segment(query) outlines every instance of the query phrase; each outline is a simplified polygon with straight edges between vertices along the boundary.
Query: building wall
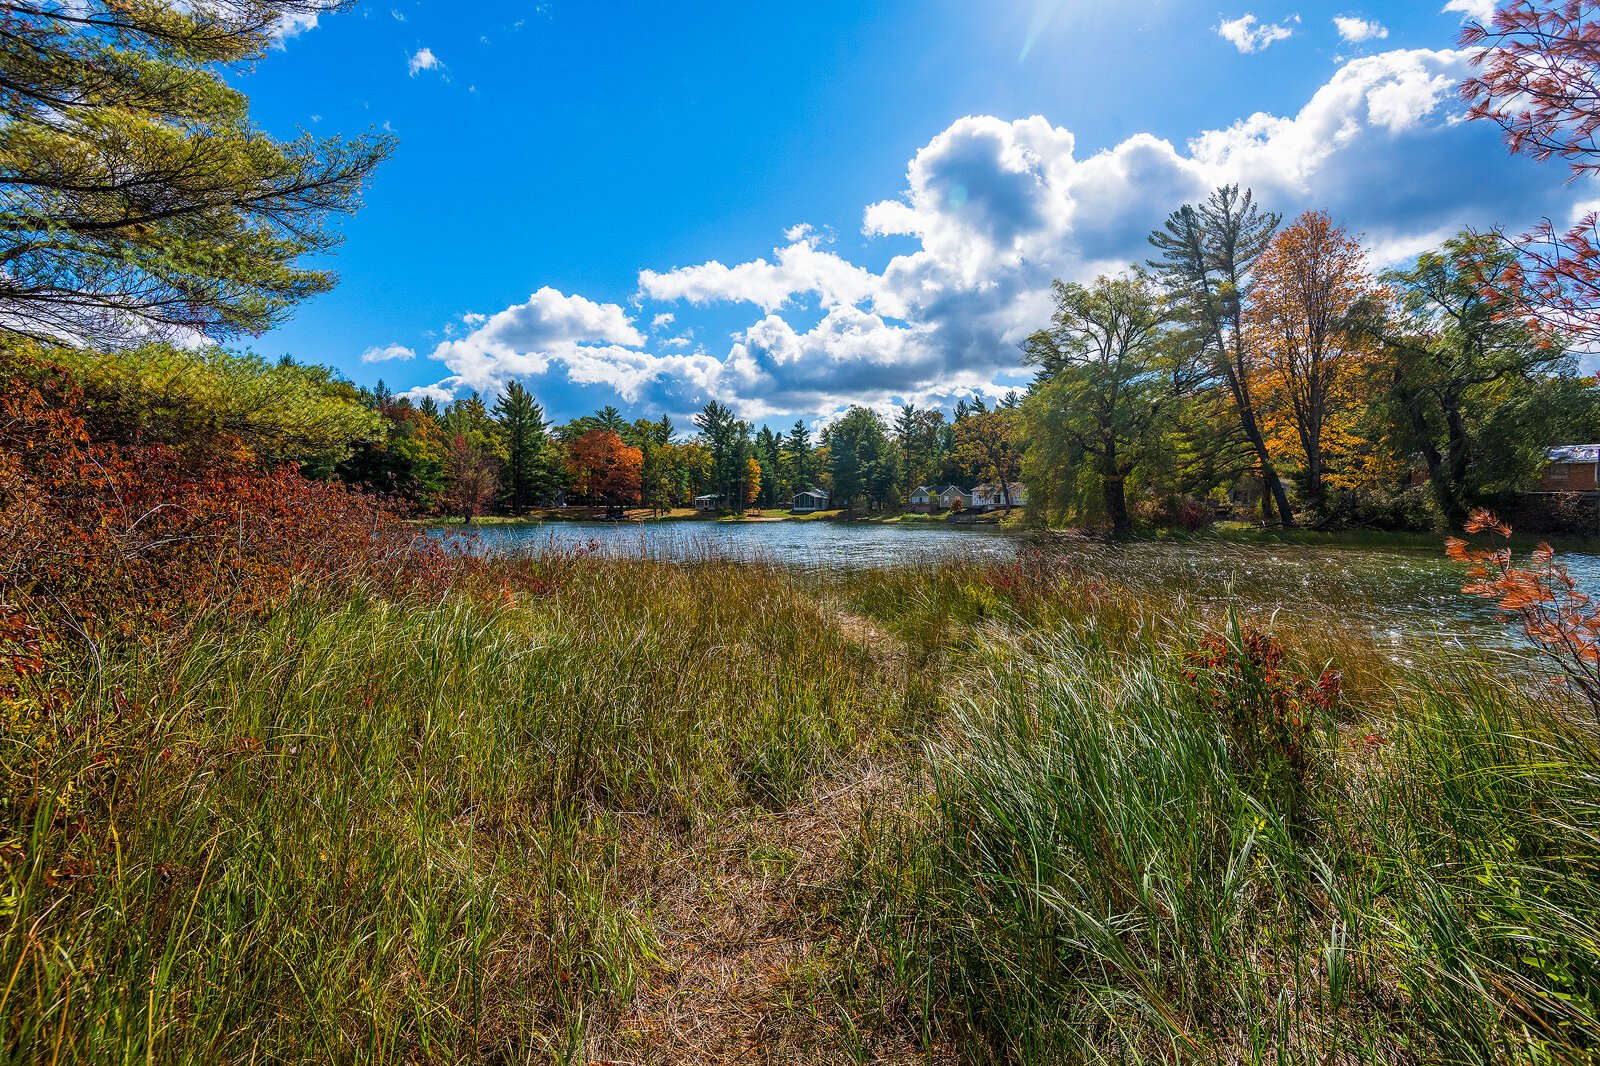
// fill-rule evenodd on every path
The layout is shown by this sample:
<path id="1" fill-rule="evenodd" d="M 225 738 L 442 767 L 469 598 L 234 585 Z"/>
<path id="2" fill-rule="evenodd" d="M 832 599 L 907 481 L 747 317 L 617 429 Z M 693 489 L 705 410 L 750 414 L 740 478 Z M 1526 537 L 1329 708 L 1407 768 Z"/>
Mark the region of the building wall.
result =
<path id="1" fill-rule="evenodd" d="M 1590 492 L 1600 490 L 1600 482 L 1597 482 L 1595 463 L 1551 463 L 1541 475 L 1537 491 L 1546 492 Z"/>

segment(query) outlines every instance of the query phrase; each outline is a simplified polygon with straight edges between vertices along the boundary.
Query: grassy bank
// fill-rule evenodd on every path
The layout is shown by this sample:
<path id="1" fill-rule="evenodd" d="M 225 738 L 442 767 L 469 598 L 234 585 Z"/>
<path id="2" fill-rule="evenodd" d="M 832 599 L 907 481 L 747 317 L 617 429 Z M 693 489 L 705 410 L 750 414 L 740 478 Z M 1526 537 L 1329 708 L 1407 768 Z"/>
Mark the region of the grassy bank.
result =
<path id="1" fill-rule="evenodd" d="M 952 564 L 821 577 L 711 560 L 683 566 L 557 555 L 479 565 L 431 591 L 303 595 L 245 622 L 207 622 L 88 657 L 56 649 L 57 700 L 46 715 L 11 713 L 4 736 L 6 876 L 0 1026 L 7 1062 L 1217 1062 L 1580 1062 L 1600 1048 L 1594 989 L 1600 986 L 1600 753 L 1592 723 L 1560 696 L 1469 651 L 1409 647 L 1403 660 L 1328 605 L 1283 601 L 1286 589 L 1241 588 L 1239 626 L 1172 576 L 1105 575 L 1040 557 L 1009 566 Z M 1342 673 L 1333 696 L 1316 696 L 1326 666 Z M 1276 635 L 1246 638 L 1251 619 Z"/>

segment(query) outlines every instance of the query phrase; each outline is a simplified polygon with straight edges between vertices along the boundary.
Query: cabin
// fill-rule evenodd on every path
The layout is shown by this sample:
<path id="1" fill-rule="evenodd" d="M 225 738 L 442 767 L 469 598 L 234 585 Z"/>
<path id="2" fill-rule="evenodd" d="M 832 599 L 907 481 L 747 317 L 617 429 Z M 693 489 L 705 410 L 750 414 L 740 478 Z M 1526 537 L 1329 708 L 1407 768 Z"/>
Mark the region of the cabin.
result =
<path id="1" fill-rule="evenodd" d="M 909 509 L 915 513 L 932 513 L 939 509 L 938 490 L 931 486 L 923 485 L 916 488 L 909 497 Z"/>
<path id="2" fill-rule="evenodd" d="M 970 505 L 973 510 L 989 511 L 1011 507 L 1023 507 L 1026 502 L 1026 490 L 1021 482 L 1013 482 L 1006 486 L 996 483 L 987 483 L 977 486 L 972 490 Z"/>
<path id="3" fill-rule="evenodd" d="M 953 485 L 948 485 L 938 490 L 937 496 L 939 507 L 946 510 L 965 510 L 972 506 L 972 493 L 968 490 L 963 489 Z"/>
<path id="4" fill-rule="evenodd" d="M 1540 476 L 1535 492 L 1546 493 L 1600 493 L 1600 444 L 1553 446 L 1548 453 L 1548 462 Z"/>
<path id="5" fill-rule="evenodd" d="M 718 511 L 723 508 L 724 495 L 718 494 L 705 494 L 694 497 L 692 502 L 694 510 L 698 512 L 709 512 Z"/>
<path id="6" fill-rule="evenodd" d="M 829 509 L 830 494 L 825 491 L 813 488 L 796 494 L 793 501 L 793 513 L 813 513 Z"/>

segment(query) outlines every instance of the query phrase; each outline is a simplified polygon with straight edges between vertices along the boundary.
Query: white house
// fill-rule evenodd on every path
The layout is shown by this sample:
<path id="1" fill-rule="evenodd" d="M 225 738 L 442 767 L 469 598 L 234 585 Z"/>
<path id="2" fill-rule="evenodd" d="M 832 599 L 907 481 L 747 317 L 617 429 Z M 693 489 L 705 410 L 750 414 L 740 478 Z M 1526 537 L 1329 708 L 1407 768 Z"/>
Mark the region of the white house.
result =
<path id="1" fill-rule="evenodd" d="M 1009 506 L 1014 507 L 1023 507 L 1026 502 L 1026 490 L 1022 482 L 1011 482 L 1007 493 L 999 483 L 987 483 L 976 486 L 972 491 L 970 505 L 972 509 L 983 511 L 999 509 Z"/>
<path id="2" fill-rule="evenodd" d="M 825 491 L 813 488 L 796 494 L 793 503 L 793 512 L 798 513 L 812 513 L 829 509 L 830 495 Z"/>
<path id="3" fill-rule="evenodd" d="M 720 494 L 707 494 L 694 497 L 693 502 L 694 510 L 703 512 L 716 511 L 722 509 L 724 497 Z"/>

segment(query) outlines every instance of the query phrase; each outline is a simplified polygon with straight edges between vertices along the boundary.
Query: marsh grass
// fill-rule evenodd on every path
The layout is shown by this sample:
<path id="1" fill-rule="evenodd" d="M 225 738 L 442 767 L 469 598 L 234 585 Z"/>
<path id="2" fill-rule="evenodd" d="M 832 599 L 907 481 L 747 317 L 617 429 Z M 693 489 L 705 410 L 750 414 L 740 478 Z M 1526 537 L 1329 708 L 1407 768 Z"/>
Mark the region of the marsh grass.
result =
<path id="1" fill-rule="evenodd" d="M 1357 667 L 1356 682 L 1311 735 L 1328 767 L 1300 809 L 1264 781 L 1213 700 L 1200 698 L 1188 649 L 1229 624 L 1202 612 L 1159 614 L 1132 588 L 1052 603 L 1019 641 L 1013 624 L 988 624 L 969 655 L 981 667 L 964 686 L 922 765 L 924 802 L 876 823 L 861 835 L 861 919 L 878 948 L 876 978 L 899 984 L 899 1005 L 931 1039 L 950 1039 L 969 1062 L 1589 1062 L 1600 1048 L 1594 989 L 1600 986 L 1600 774 L 1600 743 L 1568 697 L 1535 688 L 1488 659 L 1445 648 L 1411 650 L 1425 666 L 1405 665 L 1351 640 L 1350 654 L 1332 655 L 1311 614 L 1280 610 L 1274 622 L 1290 648 L 1286 667 L 1311 680 L 1329 662 Z"/>
<path id="2" fill-rule="evenodd" d="M 1219 598 L 1204 580 L 1129 563 L 1025 552 L 1014 564 L 939 562 L 838 575 L 754 561 L 617 559 L 582 551 L 463 561 L 439 589 L 319 586 L 247 621 L 204 615 L 173 631 L 85 654 L 51 650 L 61 703 L 41 722 L 6 725 L 0 1016 L 4 1062 L 1102 1062 L 1584 1062 L 1600 1049 L 1600 762 L 1597 738 L 1564 698 L 1497 653 L 1451 644 L 1395 646 L 1301 582 L 1256 575 Z M 1192 654 L 1231 614 L 1274 633 L 1292 676 L 1342 672 L 1341 701 L 1314 723 L 1317 774 L 1294 810 L 1241 758 L 1239 726 L 1196 688 Z"/>
<path id="3" fill-rule="evenodd" d="M 781 806 L 899 725 L 903 705 L 869 653 L 819 620 L 821 608 L 779 572 L 724 564 L 677 568 L 562 558 L 506 564 L 445 596 L 394 601 L 363 593 L 293 602 L 254 627 L 195 625 L 167 641 L 107 654 L 100 674 L 70 678 L 74 701 L 56 720 L 69 735 L 13 804 L 0 1023 L 12 1061 L 565 1061 L 630 998 L 654 947 L 648 904 L 630 885 L 629 819 L 642 817 L 689 842 L 733 808 Z"/>

